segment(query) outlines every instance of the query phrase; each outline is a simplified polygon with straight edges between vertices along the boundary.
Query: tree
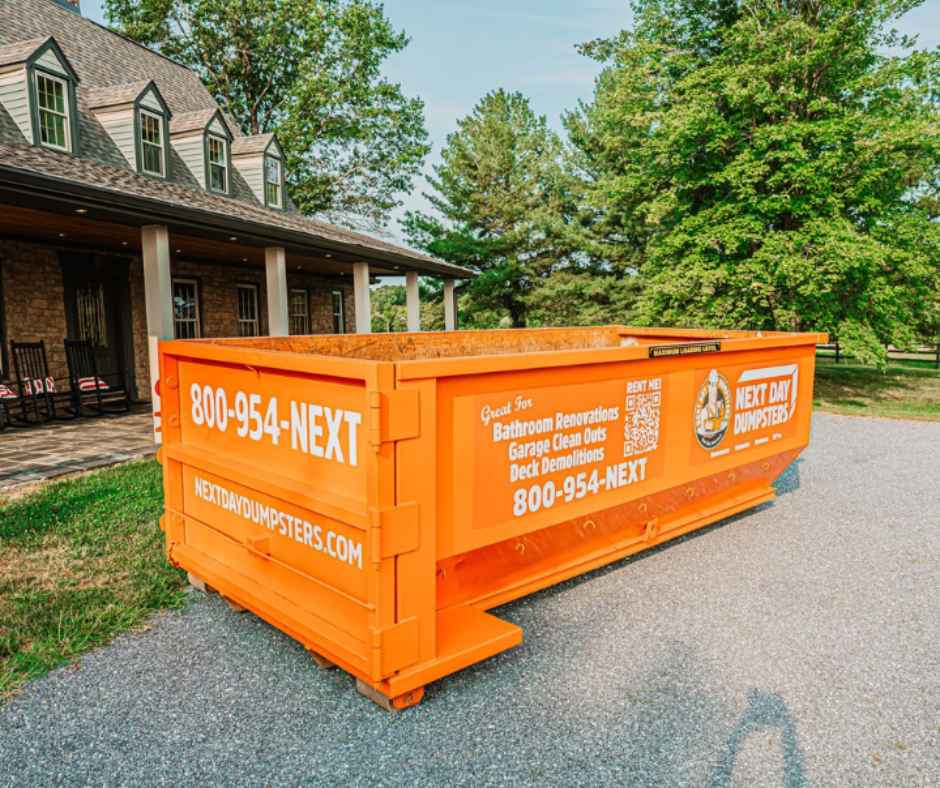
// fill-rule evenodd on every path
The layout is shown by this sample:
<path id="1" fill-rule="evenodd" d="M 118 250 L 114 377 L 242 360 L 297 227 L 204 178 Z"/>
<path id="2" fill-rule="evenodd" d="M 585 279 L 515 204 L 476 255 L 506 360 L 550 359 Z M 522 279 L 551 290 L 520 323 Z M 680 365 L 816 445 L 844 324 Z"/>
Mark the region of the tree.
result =
<path id="1" fill-rule="evenodd" d="M 565 117 L 581 171 L 589 241 L 606 256 L 639 270 L 643 287 L 638 307 L 640 319 L 648 323 L 787 330 L 826 329 L 862 359 L 884 364 L 884 343 L 910 344 L 927 304 L 936 304 L 940 234 L 936 223 L 940 169 L 940 53 L 913 50 L 914 42 L 896 33 L 890 24 L 918 2 L 911 0 L 637 0 L 635 30 L 584 45 L 583 52 L 605 64 L 592 101 Z"/>
<path id="2" fill-rule="evenodd" d="M 630 322 L 639 290 L 639 278 L 633 274 L 621 275 L 601 270 L 583 270 L 570 269 L 557 271 L 539 283 L 528 298 L 530 323 L 539 326 L 560 326 L 597 325 Z"/>
<path id="3" fill-rule="evenodd" d="M 563 148 L 559 137 L 549 129 L 545 118 L 536 115 L 524 95 L 500 90 L 487 94 L 469 115 L 460 120 L 456 131 L 450 134 L 430 182 L 435 193 L 426 195 L 437 215 L 409 212 L 402 225 L 408 241 L 440 258 L 472 268 L 480 274 L 468 287 L 468 308 L 508 313 L 512 326 L 526 326 L 528 308 L 527 297 L 540 280 L 564 264 L 567 253 L 565 223 L 570 204 L 568 180 L 563 164 Z"/>
<path id="4" fill-rule="evenodd" d="M 370 297 L 372 317 L 372 330 L 381 333 L 407 330 L 407 320 L 405 288 L 399 285 L 384 284 L 371 289 Z"/>
<path id="5" fill-rule="evenodd" d="M 370 0 L 104 0 L 108 19 L 123 33 L 196 70 L 223 108 L 250 134 L 276 132 L 286 154 L 289 192 L 297 207 L 305 213 L 322 213 L 349 224 L 382 225 L 399 201 L 397 195 L 409 189 L 429 150 L 422 101 L 405 95 L 400 85 L 391 83 L 380 74 L 383 61 L 406 47 L 408 38 L 393 28 L 379 3 Z"/>

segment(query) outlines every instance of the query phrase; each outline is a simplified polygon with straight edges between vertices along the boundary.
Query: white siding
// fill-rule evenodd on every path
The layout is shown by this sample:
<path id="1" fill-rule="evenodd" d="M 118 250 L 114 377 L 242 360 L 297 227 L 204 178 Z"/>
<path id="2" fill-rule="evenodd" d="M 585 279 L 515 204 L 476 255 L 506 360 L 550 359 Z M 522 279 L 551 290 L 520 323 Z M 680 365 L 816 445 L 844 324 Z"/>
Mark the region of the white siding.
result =
<path id="1" fill-rule="evenodd" d="M 261 153 L 253 155 L 245 155 L 233 157 L 232 162 L 255 195 L 263 205 L 265 200 L 263 179 L 264 175 L 263 169 L 264 157 Z"/>
<path id="2" fill-rule="evenodd" d="M 138 170 L 136 158 L 136 147 L 134 135 L 134 110 L 132 106 L 124 109 L 95 113 L 97 119 L 124 156 L 128 163 L 134 170 Z"/>
<path id="3" fill-rule="evenodd" d="M 144 107 L 155 111 L 162 114 L 163 108 L 158 99 L 154 94 L 153 88 L 151 86 L 140 98 L 139 103 Z"/>
<path id="4" fill-rule="evenodd" d="M 27 76 L 25 67 L 20 67 L 15 70 L 0 74 L 0 103 L 16 124 L 27 141 L 32 145 L 33 139 L 31 116 L 29 104 Z"/>
<path id="5" fill-rule="evenodd" d="M 67 71 L 58 58 L 53 49 L 47 49 L 43 54 L 36 62 L 47 69 L 63 76 L 69 76 Z"/>
<path id="6" fill-rule="evenodd" d="M 267 155 L 271 156 L 276 158 L 283 159 L 283 153 L 276 139 L 273 139 L 270 143 L 267 149 Z"/>
<path id="7" fill-rule="evenodd" d="M 195 178 L 203 188 L 209 188 L 205 182 L 204 146 L 202 132 L 197 132 L 171 137 L 171 146 Z"/>

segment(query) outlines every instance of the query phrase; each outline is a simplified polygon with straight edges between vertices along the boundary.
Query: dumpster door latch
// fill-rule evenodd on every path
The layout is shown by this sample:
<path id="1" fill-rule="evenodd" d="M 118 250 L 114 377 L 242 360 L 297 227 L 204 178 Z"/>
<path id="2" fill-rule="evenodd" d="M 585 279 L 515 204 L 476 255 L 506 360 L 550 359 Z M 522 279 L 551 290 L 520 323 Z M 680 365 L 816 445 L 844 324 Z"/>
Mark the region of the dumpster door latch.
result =
<path id="1" fill-rule="evenodd" d="M 414 438 L 419 435 L 419 412 L 418 391 L 405 389 L 386 392 L 372 391 L 369 396 L 369 403 L 372 414 L 372 444 L 377 444 Z"/>
<path id="2" fill-rule="evenodd" d="M 370 550 L 373 562 L 378 564 L 381 560 L 417 550 L 419 543 L 418 505 L 412 501 L 392 508 L 370 510 Z"/>

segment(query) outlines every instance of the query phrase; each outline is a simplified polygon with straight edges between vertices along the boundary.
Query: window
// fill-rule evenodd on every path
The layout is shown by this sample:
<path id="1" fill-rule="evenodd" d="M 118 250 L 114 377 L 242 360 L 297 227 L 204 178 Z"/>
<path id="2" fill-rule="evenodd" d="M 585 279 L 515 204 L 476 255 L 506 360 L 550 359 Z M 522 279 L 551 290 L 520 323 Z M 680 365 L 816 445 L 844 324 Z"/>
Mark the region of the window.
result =
<path id="1" fill-rule="evenodd" d="M 163 120 L 161 116 L 144 110 L 139 110 L 140 129 L 141 170 L 147 174 L 164 176 L 165 172 L 163 127 Z"/>
<path id="2" fill-rule="evenodd" d="M 105 315 L 105 308 L 103 286 L 99 283 L 82 286 L 76 290 L 76 297 L 78 333 L 80 339 L 89 341 L 95 348 L 108 348 L 108 342 Z"/>
<path id="3" fill-rule="evenodd" d="M 270 207 L 282 208 L 281 160 L 269 156 L 265 158 L 265 196 L 266 204 Z"/>
<path id="4" fill-rule="evenodd" d="M 36 73 L 36 85 L 38 104 L 39 138 L 42 145 L 66 151 L 70 150 L 70 130 L 68 108 L 69 95 L 68 84 L 65 80 L 42 73 Z"/>
<path id="5" fill-rule="evenodd" d="M 220 137 L 209 135 L 208 140 L 208 165 L 209 185 L 211 190 L 219 192 L 228 193 L 228 167 L 227 144 L 226 140 Z"/>
<path id="6" fill-rule="evenodd" d="M 238 302 L 238 323 L 239 335 L 244 337 L 251 336 L 258 336 L 260 332 L 258 314 L 258 290 L 256 285 L 247 284 L 243 285 L 239 284 L 237 288 Z"/>
<path id="7" fill-rule="evenodd" d="M 296 289 L 290 291 L 289 312 L 289 331 L 291 335 L 304 335 L 310 333 L 309 316 L 309 302 L 307 290 L 301 289 Z"/>
<path id="8" fill-rule="evenodd" d="M 173 279 L 173 286 L 174 334 L 177 339 L 186 339 L 199 338 L 201 334 L 199 295 L 197 281 L 189 279 Z"/>
<path id="9" fill-rule="evenodd" d="M 334 333 L 345 333 L 344 302 L 343 291 L 339 290 L 335 290 L 331 292 L 332 304 L 333 329 Z"/>

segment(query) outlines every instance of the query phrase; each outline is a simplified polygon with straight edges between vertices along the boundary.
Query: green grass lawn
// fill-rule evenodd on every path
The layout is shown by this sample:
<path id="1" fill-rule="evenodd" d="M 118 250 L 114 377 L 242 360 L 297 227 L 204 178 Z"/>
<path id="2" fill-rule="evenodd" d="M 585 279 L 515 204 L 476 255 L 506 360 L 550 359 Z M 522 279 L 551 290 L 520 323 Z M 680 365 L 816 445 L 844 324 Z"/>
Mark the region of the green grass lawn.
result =
<path id="1" fill-rule="evenodd" d="M 126 631 L 142 625 L 156 610 L 181 606 L 184 599 L 185 575 L 165 562 L 158 519 L 162 509 L 161 469 L 155 461 L 142 461 L 47 485 L 21 497 L 0 499 L 0 700 L 8 696 L 24 681 L 35 678 Z"/>
<path id="2" fill-rule="evenodd" d="M 814 405 L 820 410 L 851 415 L 861 415 L 911 419 L 940 420 L 940 371 L 934 369 L 931 363 L 920 361 L 892 361 L 885 372 L 847 361 L 837 364 L 830 360 L 817 359 Z"/>

